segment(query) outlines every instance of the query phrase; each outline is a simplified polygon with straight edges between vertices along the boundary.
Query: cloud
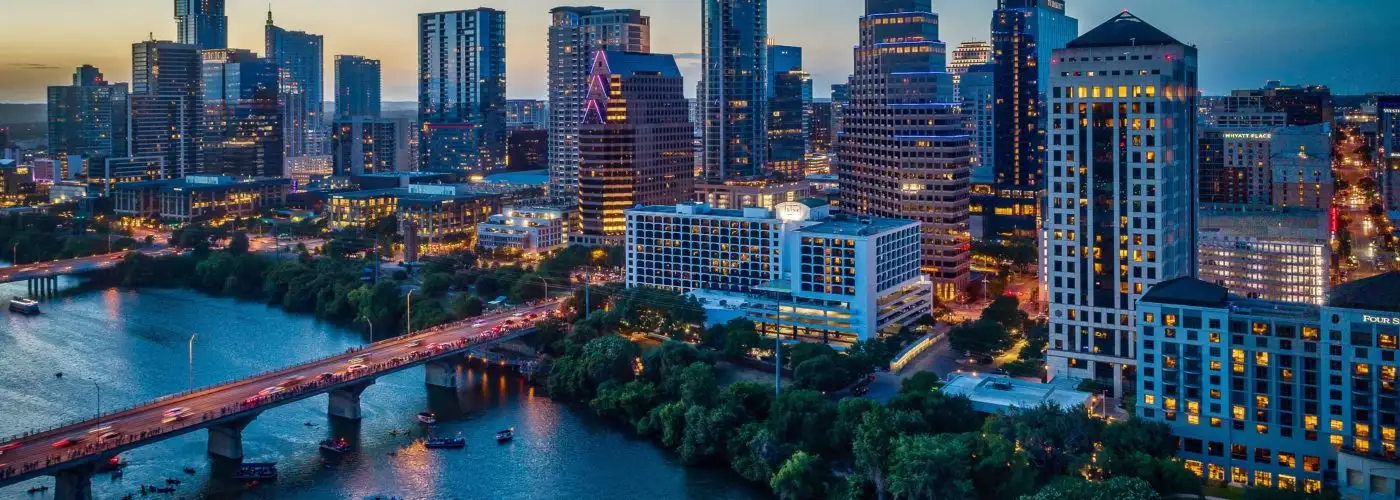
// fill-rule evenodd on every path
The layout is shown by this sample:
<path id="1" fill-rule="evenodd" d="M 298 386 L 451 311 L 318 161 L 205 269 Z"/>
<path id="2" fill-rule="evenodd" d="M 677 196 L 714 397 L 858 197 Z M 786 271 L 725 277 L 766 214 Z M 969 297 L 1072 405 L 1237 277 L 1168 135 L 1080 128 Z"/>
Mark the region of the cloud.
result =
<path id="1" fill-rule="evenodd" d="M 9 66 L 23 70 L 57 70 L 62 69 L 60 67 L 46 64 L 34 63 L 10 63 Z"/>

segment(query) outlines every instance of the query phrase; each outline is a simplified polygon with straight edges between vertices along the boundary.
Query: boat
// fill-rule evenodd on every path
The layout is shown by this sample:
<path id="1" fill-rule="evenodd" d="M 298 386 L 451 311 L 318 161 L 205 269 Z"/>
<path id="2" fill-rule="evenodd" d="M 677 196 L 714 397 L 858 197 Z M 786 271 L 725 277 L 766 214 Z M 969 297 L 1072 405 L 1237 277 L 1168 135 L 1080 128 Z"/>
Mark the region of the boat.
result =
<path id="1" fill-rule="evenodd" d="M 425 447 L 431 449 L 458 449 L 466 447 L 466 439 L 459 435 L 454 437 L 448 438 L 437 437 L 429 438 L 424 441 Z"/>
<path id="2" fill-rule="evenodd" d="M 421 412 L 417 414 L 417 419 L 421 422 L 425 424 L 431 425 L 436 423 L 435 413 L 430 412 Z"/>
<path id="3" fill-rule="evenodd" d="M 9 311 L 25 315 L 35 315 L 40 314 L 39 302 L 35 300 L 23 298 L 16 296 L 11 299 L 9 306 Z"/>
<path id="4" fill-rule="evenodd" d="M 496 440 L 499 442 L 507 442 L 513 440 L 514 434 L 514 428 L 509 428 L 504 430 L 498 431 L 496 434 Z"/>
<path id="5" fill-rule="evenodd" d="M 342 438 L 336 439 L 329 439 L 321 441 L 320 444 L 321 449 L 338 453 L 344 453 L 351 450 L 351 445 L 346 439 Z"/>
<path id="6" fill-rule="evenodd" d="M 275 480 L 277 477 L 276 462 L 270 462 L 266 463 L 247 463 L 241 464 L 237 473 L 233 478 L 241 480 L 256 481 L 260 480 L 265 481 Z"/>

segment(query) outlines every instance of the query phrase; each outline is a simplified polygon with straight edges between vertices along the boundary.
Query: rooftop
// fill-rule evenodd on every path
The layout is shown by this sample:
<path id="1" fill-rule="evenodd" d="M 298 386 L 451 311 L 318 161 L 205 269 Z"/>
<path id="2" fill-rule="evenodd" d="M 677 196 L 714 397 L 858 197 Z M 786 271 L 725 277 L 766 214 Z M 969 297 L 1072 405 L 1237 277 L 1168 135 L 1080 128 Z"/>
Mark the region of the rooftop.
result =
<path id="1" fill-rule="evenodd" d="M 182 178 L 143 181 L 115 184 L 117 189 L 130 189 L 157 188 L 164 191 L 189 191 L 223 189 L 236 186 L 243 187 L 254 187 L 280 184 L 291 185 L 291 179 L 285 178 L 243 178 L 200 176 L 190 176 Z"/>
<path id="2" fill-rule="evenodd" d="M 814 225 L 801 228 L 802 233 L 808 233 L 834 235 L 868 236 L 883 233 L 911 225 L 916 225 L 917 221 L 902 219 L 857 217 L 843 214 L 838 214 L 821 221 Z"/>
<path id="3" fill-rule="evenodd" d="M 493 196 L 488 194 L 472 193 L 464 193 L 460 192 L 456 194 L 424 192 L 413 192 L 408 188 L 390 188 L 384 189 L 356 191 L 332 194 L 333 197 L 358 200 L 382 197 L 396 197 L 399 203 L 432 203 L 450 200 L 468 200 Z"/>
<path id="4" fill-rule="evenodd" d="M 1157 283 L 1139 300 L 1153 303 L 1208 307 L 1226 307 L 1229 297 L 1228 289 L 1224 287 L 1191 277 L 1183 277 Z"/>
<path id="5" fill-rule="evenodd" d="M 605 61 L 611 74 L 630 76 L 635 75 L 656 75 L 677 78 L 682 77 L 672 55 L 608 50 L 604 52 Z"/>
<path id="6" fill-rule="evenodd" d="M 1031 408 L 1047 403 L 1054 404 L 1062 408 L 1071 408 L 1076 406 L 1089 404 L 1092 394 L 1075 390 L 1071 390 L 1051 384 L 1031 382 L 1003 376 L 989 376 L 962 374 L 951 378 L 940 391 L 949 394 L 966 396 L 972 401 L 974 409 L 983 413 L 993 413 L 1014 408 Z"/>
<path id="7" fill-rule="evenodd" d="M 1328 305 L 1334 307 L 1393 312 L 1400 312 L 1400 271 L 1393 271 L 1380 275 L 1346 283 L 1336 287 L 1332 293 Z"/>
<path id="8" fill-rule="evenodd" d="M 1068 43 L 1065 48 L 1079 48 L 1139 46 L 1184 45 L 1177 40 L 1125 10 L 1125 11 L 1094 28 Z"/>

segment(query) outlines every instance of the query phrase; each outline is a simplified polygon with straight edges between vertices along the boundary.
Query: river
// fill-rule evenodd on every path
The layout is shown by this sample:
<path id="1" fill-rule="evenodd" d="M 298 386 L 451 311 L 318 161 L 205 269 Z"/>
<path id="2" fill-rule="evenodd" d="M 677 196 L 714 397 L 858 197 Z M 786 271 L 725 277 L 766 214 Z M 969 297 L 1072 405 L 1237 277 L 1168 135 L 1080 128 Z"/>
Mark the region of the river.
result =
<path id="1" fill-rule="evenodd" d="M 177 493 L 150 497 L 349 499 L 384 497 L 451 499 L 627 499 L 642 498 L 753 499 L 769 495 L 723 468 L 684 468 L 667 452 L 580 408 L 553 401 L 515 375 L 499 369 L 470 369 L 470 383 L 456 390 L 425 387 L 421 368 L 380 378 L 363 396 L 364 419 L 357 424 L 328 420 L 324 395 L 267 411 L 244 431 L 245 462 L 278 462 L 278 482 L 251 487 L 211 476 L 212 459 L 205 454 L 207 432 L 199 431 L 140 448 L 121 455 L 129 464 L 120 480 L 99 474 L 92 480 L 96 498 L 117 498 L 171 478 L 181 480 Z M 365 342 L 364 334 L 258 304 L 211 297 L 187 290 L 150 289 L 139 291 L 109 289 L 68 295 L 43 302 L 41 316 L 0 315 L 0 436 L 92 415 L 99 409 L 125 407 L 184 389 L 190 384 L 189 339 L 193 334 L 193 385 L 211 384 L 337 352 Z M 427 450 L 412 441 L 423 433 L 414 416 L 425 409 L 439 414 L 439 435 L 462 434 L 469 441 L 465 450 Z M 345 436 L 357 445 L 354 452 L 339 457 L 322 454 L 316 443 L 332 434 Z M 29 496 L 28 487 L 53 484 L 47 477 L 0 489 L 0 498 L 44 498 L 53 491 Z M 516 441 L 498 446 L 493 437 L 495 430 L 516 427 Z M 0 298 L 25 292 L 24 283 L 0 284 Z M 390 435 L 395 430 L 413 430 L 414 437 Z M 77 282 L 64 277 L 60 285 L 73 288 Z"/>

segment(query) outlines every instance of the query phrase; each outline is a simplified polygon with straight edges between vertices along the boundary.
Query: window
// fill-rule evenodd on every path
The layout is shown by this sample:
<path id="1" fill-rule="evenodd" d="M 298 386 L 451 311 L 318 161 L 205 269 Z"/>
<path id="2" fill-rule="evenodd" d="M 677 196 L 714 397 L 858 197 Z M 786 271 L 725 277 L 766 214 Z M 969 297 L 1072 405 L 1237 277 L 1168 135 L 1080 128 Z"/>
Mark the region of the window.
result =
<path id="1" fill-rule="evenodd" d="M 1254 485 L 1257 487 L 1272 487 L 1272 478 L 1270 473 L 1263 471 L 1255 471 L 1254 478 Z"/>

